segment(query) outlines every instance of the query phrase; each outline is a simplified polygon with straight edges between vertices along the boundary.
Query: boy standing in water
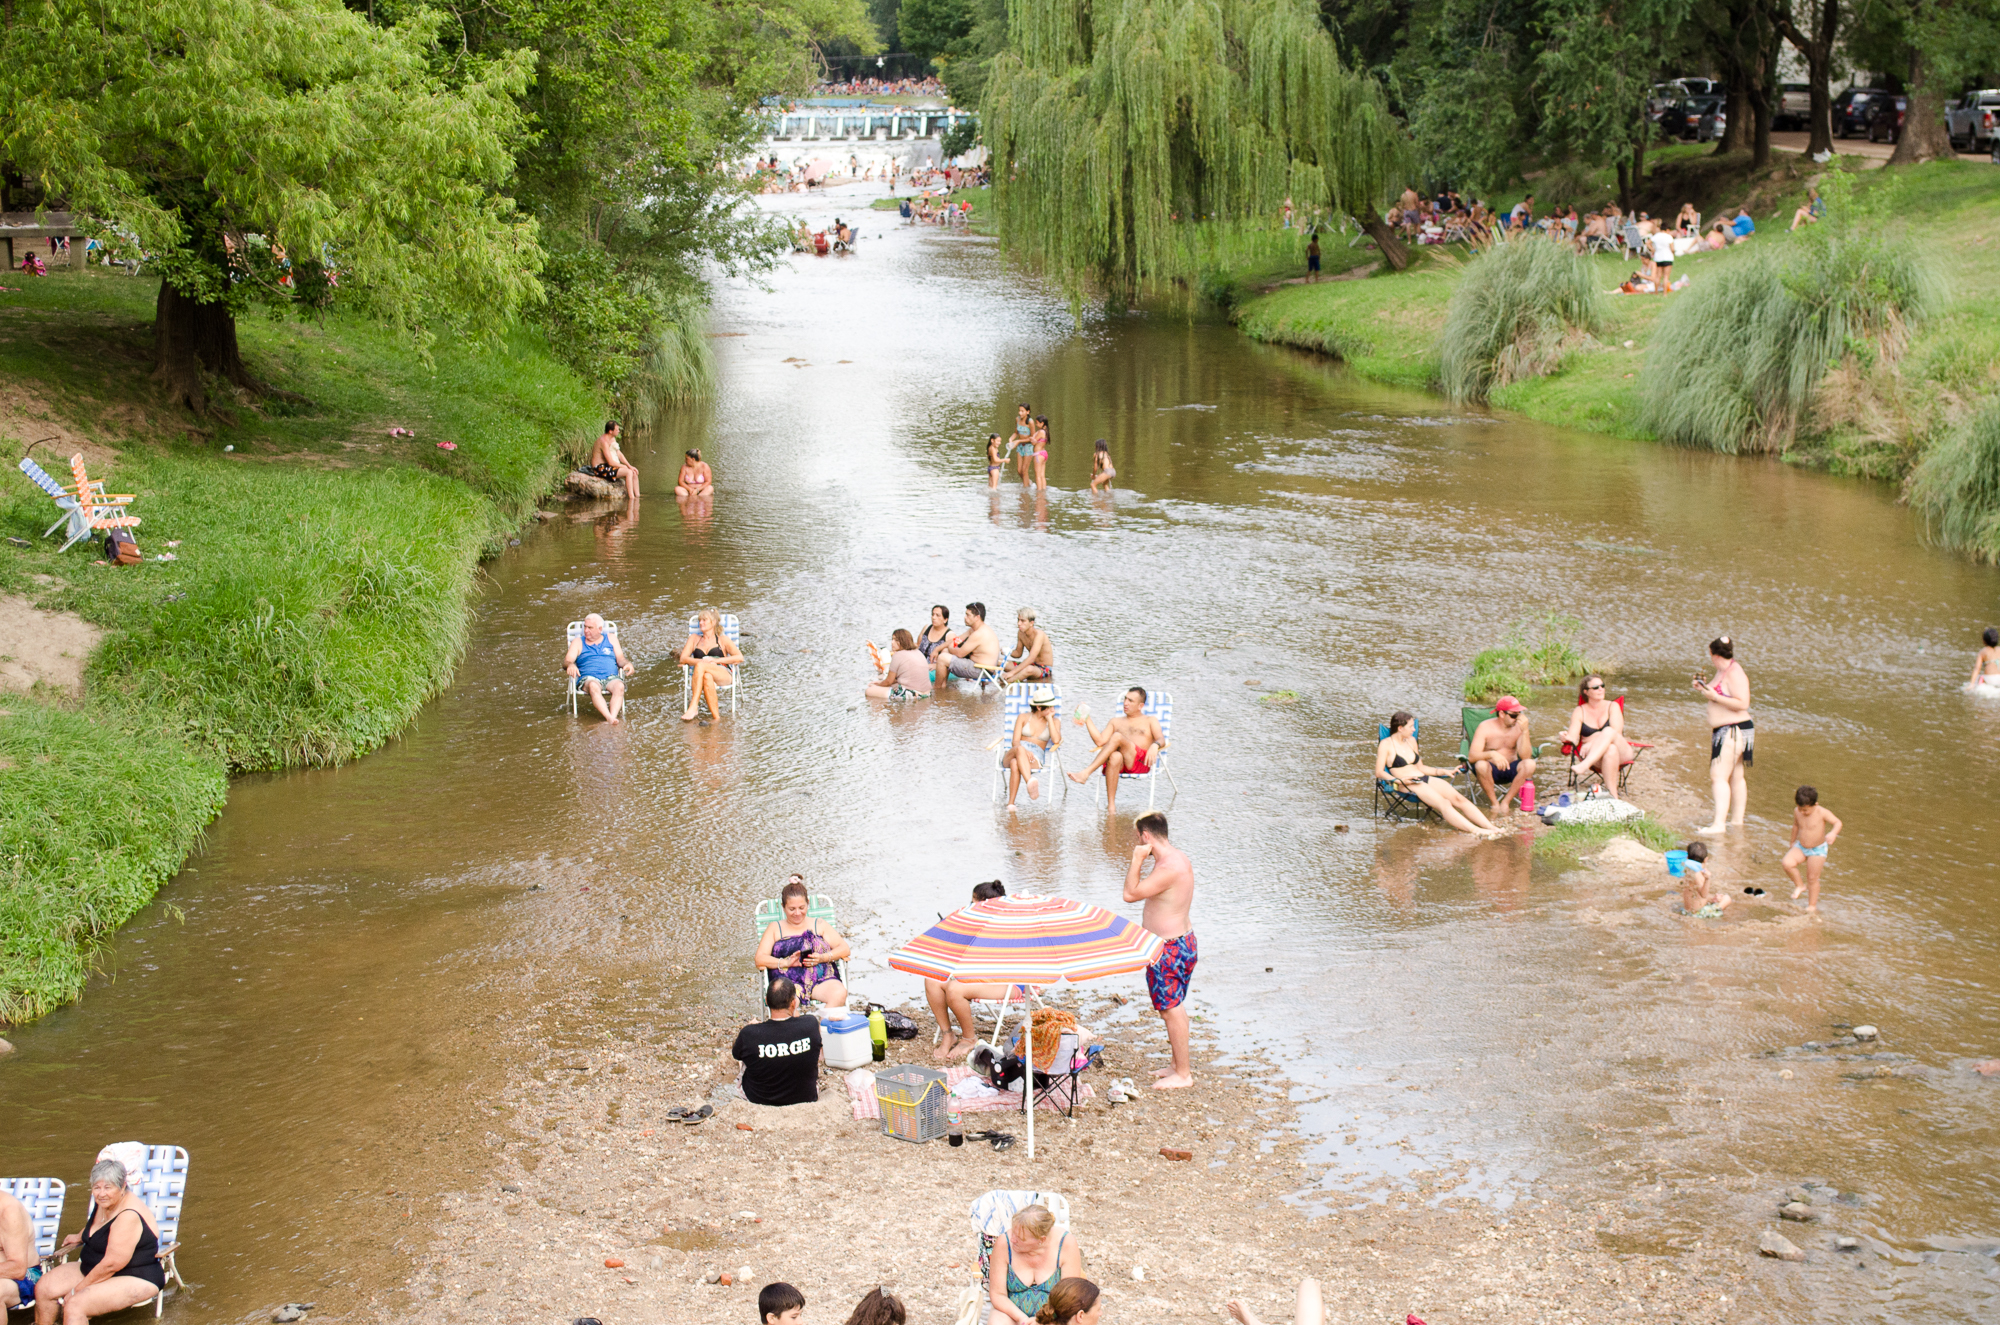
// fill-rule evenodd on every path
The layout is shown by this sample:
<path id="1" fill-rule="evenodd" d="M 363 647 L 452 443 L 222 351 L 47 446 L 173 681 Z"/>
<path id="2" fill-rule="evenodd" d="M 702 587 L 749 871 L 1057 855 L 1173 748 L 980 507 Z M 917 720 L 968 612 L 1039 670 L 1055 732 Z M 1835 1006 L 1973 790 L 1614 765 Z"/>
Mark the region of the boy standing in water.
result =
<path id="1" fill-rule="evenodd" d="M 1808 900 L 1807 913 L 1816 913 L 1821 878 L 1830 846 L 1842 830 L 1842 821 L 1830 811 L 1819 805 L 1816 788 L 1801 785 L 1795 792 L 1794 839 L 1782 862 L 1784 871 L 1794 884 L 1793 901 L 1805 894 Z M 1801 865 L 1804 869 L 1803 881 L 1800 872 Z"/>
<path id="2" fill-rule="evenodd" d="M 1681 877 L 1681 898 L 1685 914 L 1707 918 L 1717 918 L 1729 902 L 1728 897 L 1717 888 L 1707 868 L 1709 849 L 1705 843 L 1695 841 L 1686 847 L 1687 858 Z"/>
<path id="3" fill-rule="evenodd" d="M 1166 1026 L 1172 1065 L 1156 1072 L 1155 1089 L 1185 1088 L 1193 1084 L 1189 1051 L 1189 1017 L 1183 1006 L 1199 954 L 1190 916 L 1195 883 L 1190 858 L 1169 842 L 1166 816 L 1151 810 L 1135 822 L 1139 843 L 1133 850 L 1123 890 L 1125 903 L 1144 902 L 1141 926 L 1165 941 L 1161 954 L 1145 972 L 1150 999 Z M 1151 859 L 1151 872 L 1142 874 L 1142 867 Z"/>

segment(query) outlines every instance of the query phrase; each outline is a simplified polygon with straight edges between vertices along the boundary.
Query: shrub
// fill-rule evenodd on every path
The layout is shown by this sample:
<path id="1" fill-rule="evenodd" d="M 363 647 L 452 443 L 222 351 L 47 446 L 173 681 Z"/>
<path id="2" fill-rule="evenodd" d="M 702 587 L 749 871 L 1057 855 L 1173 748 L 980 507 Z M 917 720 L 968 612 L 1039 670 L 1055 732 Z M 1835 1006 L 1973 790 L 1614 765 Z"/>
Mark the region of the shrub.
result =
<path id="1" fill-rule="evenodd" d="M 1851 204 L 1847 176 L 1831 171 L 1826 178 L 1827 215 L 1820 224 L 1741 258 L 1681 295 L 1661 319 L 1648 358 L 1641 424 L 1662 441 L 1730 453 L 1786 449 L 1828 370 L 1848 362 L 1865 371 L 1901 359 L 1911 325 L 1928 315 L 1938 303 L 1936 281 L 1907 240 L 1886 228 L 1878 207 L 1864 215 Z"/>
<path id="2" fill-rule="evenodd" d="M 1482 400 L 1493 388 L 1555 371 L 1565 353 L 1601 325 L 1602 307 L 1593 272 L 1584 257 L 1562 244 L 1527 237 L 1495 245 L 1469 265 L 1452 296 L 1441 338 L 1441 386 L 1455 401 Z"/>
<path id="3" fill-rule="evenodd" d="M 678 305 L 661 328 L 658 337 L 631 376 L 627 390 L 635 413 L 645 418 L 671 405 L 686 404 L 711 394 L 715 379 L 714 357 L 704 331 L 704 308 L 691 300 Z"/>
<path id="4" fill-rule="evenodd" d="M 1925 516 L 1931 538 L 1944 545 L 1986 561 L 2000 561 L 2000 397 L 1995 397 L 1949 432 L 1923 458 L 1910 479 L 1910 502 Z"/>
<path id="5" fill-rule="evenodd" d="M 1583 624 L 1576 618 L 1556 611 L 1516 621 L 1501 644 L 1481 652 L 1473 660 L 1471 673 L 1463 688 L 1468 703 L 1486 703 L 1506 693 L 1520 694 L 1537 685 L 1555 685 L 1578 677 L 1591 670 L 1577 643 Z"/>

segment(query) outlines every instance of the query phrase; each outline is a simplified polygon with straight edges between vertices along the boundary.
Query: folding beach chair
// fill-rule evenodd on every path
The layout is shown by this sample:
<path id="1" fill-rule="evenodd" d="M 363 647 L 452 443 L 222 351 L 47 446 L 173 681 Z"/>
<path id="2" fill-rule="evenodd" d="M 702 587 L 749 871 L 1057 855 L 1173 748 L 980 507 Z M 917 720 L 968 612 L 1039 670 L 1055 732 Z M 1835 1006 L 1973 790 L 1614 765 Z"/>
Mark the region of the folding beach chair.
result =
<path id="1" fill-rule="evenodd" d="M 1435 816 L 1436 812 L 1419 798 L 1385 777 L 1377 775 L 1373 777 L 1374 787 L 1374 814 L 1383 820 L 1421 822 L 1426 818 Z M 1388 723 L 1378 723 L 1378 744 L 1390 735 Z M 1420 719 L 1412 719 L 1412 740 L 1419 739 Z"/>
<path id="2" fill-rule="evenodd" d="M 1054 694 L 1053 721 L 1059 724 L 1062 718 L 1062 698 L 1048 682 L 1023 682 L 1007 686 L 1003 698 L 1002 729 L 994 765 L 995 776 L 990 801 L 998 799 L 1007 781 L 1006 757 L 1011 750 L 1014 727 L 1018 718 L 1030 708 L 1034 693 L 1045 686 Z M 1061 747 L 1053 744 L 1038 746 L 1044 776 L 1052 773 L 1056 781 L 1060 782 L 1065 801 L 1070 781 L 1062 774 Z"/>
<path id="3" fill-rule="evenodd" d="M 1621 232 L 1621 241 L 1626 252 L 1634 257 L 1642 257 L 1645 249 L 1645 241 L 1636 223 L 1628 223 Z"/>
<path id="4" fill-rule="evenodd" d="M 1638 760 L 1648 750 L 1655 748 L 1653 743 L 1635 741 L 1627 737 L 1627 743 L 1633 750 L 1633 758 L 1620 763 L 1615 794 L 1622 798 L 1626 789 L 1631 771 Z M 1573 790 L 1578 788 L 1580 778 L 1576 763 L 1577 745 L 1565 739 L 1558 743 L 1558 753 L 1567 759 L 1566 772 L 1566 788 Z M 1625 708 L 1625 695 L 1619 694 L 1613 700 L 1622 714 Z M 1601 784 L 1601 776 L 1593 773 L 1592 777 L 1597 777 Z M 1546 747 L 1546 742 L 1538 751 Z"/>
<path id="5" fill-rule="evenodd" d="M 728 666 L 729 681 L 717 683 L 718 692 L 727 694 L 732 715 L 736 712 L 736 699 L 741 686 L 741 663 L 735 663 Z M 740 622 L 735 614 L 719 614 L 722 633 L 740 649 Z M 684 709 L 690 700 L 693 668 L 684 663 L 681 669 Z M 698 613 L 689 617 L 688 632 L 691 637 L 698 636 L 702 630 Z"/>
<path id="6" fill-rule="evenodd" d="M 1608 234 L 1586 236 L 1585 248 L 1586 254 L 1598 254 L 1603 253 L 1616 254 L 1621 251 L 1622 245 L 1618 239 Z"/>
<path id="7" fill-rule="evenodd" d="M 1178 785 L 1166 763 L 1171 750 L 1172 734 L 1173 702 L 1171 694 L 1163 691 L 1149 690 L 1141 713 L 1153 716 L 1159 724 L 1163 739 L 1162 747 L 1152 753 L 1149 771 L 1143 774 L 1123 773 L 1120 777 L 1121 790 L 1127 781 L 1144 781 L 1148 794 L 1148 810 L 1154 807 L 1157 776 L 1165 772 L 1177 798 Z M 1103 781 L 1101 770 L 1090 779 L 1094 798 L 1101 793 Z"/>
<path id="8" fill-rule="evenodd" d="M 187 1287 L 177 1268 L 178 1228 L 185 1196 L 189 1159 L 186 1149 L 169 1145 L 152 1146 L 129 1141 L 104 1147 L 97 1157 L 117 1159 L 126 1166 L 128 1186 L 155 1215 L 159 1247 L 158 1258 L 169 1286 Z M 151 1299 L 156 1318 L 162 1314 L 164 1300 L 170 1288 L 165 1288 Z M 94 1200 L 86 1213 L 85 1228 L 96 1217 Z M 57 1255 L 59 1262 L 78 1250 L 70 1246 Z"/>
<path id="9" fill-rule="evenodd" d="M 582 676 L 569 676 L 566 671 L 563 676 L 566 697 L 573 717 L 579 714 L 579 699 L 588 694 Z M 569 646 L 579 641 L 583 633 L 583 622 L 579 620 L 567 623 L 565 655 Z M 620 637 L 618 623 L 606 620 L 604 627 L 607 639 L 615 645 Z"/>
<path id="10" fill-rule="evenodd" d="M 14 1196 L 25 1207 L 32 1231 L 35 1258 L 46 1259 L 54 1255 L 66 1193 L 66 1183 L 56 1178 L 13 1178 L 0 1180 L 0 1191 Z M 33 1303 L 15 1307 L 21 1310 L 32 1310 Z"/>
<path id="11" fill-rule="evenodd" d="M 70 462 L 74 484 L 69 490 L 77 501 L 80 513 L 90 529 L 96 531 L 135 527 L 141 523 L 140 518 L 126 515 L 124 508 L 137 498 L 135 494 L 107 495 L 104 481 L 89 479 L 81 452 L 72 455 Z M 65 550 L 78 540 L 73 536 L 58 552 Z"/>
<path id="12" fill-rule="evenodd" d="M 1059 1034 L 1057 1052 L 1046 1069 L 1038 1067 L 1034 1072 L 1035 1107 L 1052 1100 L 1068 1117 L 1073 1117 L 1082 1091 L 1082 1075 L 1095 1065 L 1102 1050 L 1099 1044 L 1081 1047 L 1078 1035 L 1071 1030 Z"/>
<path id="13" fill-rule="evenodd" d="M 103 483 L 82 478 L 83 468 L 79 455 L 73 458 L 72 469 L 79 475 L 83 494 L 81 500 L 72 490 L 60 484 L 32 459 L 24 458 L 17 463 L 20 471 L 52 498 L 63 515 L 43 533 L 46 538 L 67 523 L 66 538 L 59 551 L 64 551 L 93 532 L 138 526 L 140 519 L 123 514 L 123 506 L 136 498 L 131 495 L 106 496 L 102 491 Z"/>
<path id="14" fill-rule="evenodd" d="M 753 939 L 753 954 L 760 944 L 765 927 L 780 921 L 783 913 L 782 898 L 768 898 L 759 902 L 754 914 Z M 838 927 L 833 904 L 825 894 L 813 893 L 808 898 L 808 920 L 823 920 Z M 756 967 L 754 995 L 757 1008 L 762 1008 L 773 972 Z M 843 985 L 847 984 L 847 964 L 844 960 L 833 964 Z"/>
<path id="15" fill-rule="evenodd" d="M 1058 1233 L 1071 1227 L 1071 1211 L 1066 1196 L 1056 1192 L 996 1189 L 985 1193 L 971 1203 L 969 1214 L 976 1239 L 976 1252 L 979 1269 L 978 1286 L 982 1292 L 987 1290 L 993 1251 L 1001 1238 L 1005 1237 L 1016 1215 L 1031 1205 L 1041 1205 L 1054 1217 Z"/>

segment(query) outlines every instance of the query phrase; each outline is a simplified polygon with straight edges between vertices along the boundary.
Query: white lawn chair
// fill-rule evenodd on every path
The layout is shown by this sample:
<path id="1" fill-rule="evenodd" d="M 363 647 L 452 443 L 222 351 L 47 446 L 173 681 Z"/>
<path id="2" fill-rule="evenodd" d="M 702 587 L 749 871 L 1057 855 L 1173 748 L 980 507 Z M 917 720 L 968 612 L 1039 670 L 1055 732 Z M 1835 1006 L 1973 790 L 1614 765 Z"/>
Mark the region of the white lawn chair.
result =
<path id="1" fill-rule="evenodd" d="M 158 1258 L 169 1286 L 187 1287 L 177 1268 L 178 1228 L 185 1196 L 189 1159 L 187 1151 L 179 1146 L 127 1142 L 105 1146 L 96 1158 L 117 1160 L 126 1166 L 128 1186 L 153 1213 L 157 1224 Z M 168 1289 L 164 1289 L 151 1300 L 156 1318 L 160 1316 Z M 95 1215 L 94 1200 L 87 1211 L 84 1227 L 88 1228 Z M 76 1252 L 75 1247 L 65 1248 L 58 1260 Z"/>
<path id="2" fill-rule="evenodd" d="M 565 670 L 564 677 L 566 696 L 573 718 L 579 714 L 579 698 L 586 696 L 585 679 L 581 676 L 569 676 Z M 565 655 L 570 645 L 577 643 L 583 636 L 583 622 L 579 620 L 567 623 Z M 607 639 L 615 645 L 619 642 L 619 630 L 618 623 L 606 620 L 604 627 Z"/>
<path id="3" fill-rule="evenodd" d="M 67 523 L 66 538 L 59 552 L 90 536 L 92 532 L 138 525 L 139 518 L 125 515 L 122 506 L 135 498 L 128 496 L 109 497 L 104 493 L 102 481 L 85 481 L 85 499 L 81 501 L 31 459 L 24 458 L 18 462 L 19 470 L 53 499 L 62 516 L 44 531 L 44 537 L 50 536 Z"/>
<path id="4" fill-rule="evenodd" d="M 1621 241 L 1627 253 L 1634 258 L 1643 257 L 1646 246 L 1645 238 L 1635 222 L 1625 225 L 1621 235 Z"/>
<path id="5" fill-rule="evenodd" d="M 66 1194 L 66 1183 L 56 1178 L 14 1178 L 0 1180 L 0 1191 L 14 1196 L 25 1207 L 32 1231 L 35 1256 L 40 1260 L 54 1255 Z M 32 1310 L 33 1303 L 18 1305 L 15 1309 Z"/>
<path id="6" fill-rule="evenodd" d="M 1006 784 L 1007 776 L 1005 761 L 1011 747 L 1016 720 L 1031 707 L 1030 702 L 1035 691 L 1042 687 L 1055 688 L 1047 682 L 1022 682 L 1007 686 L 1003 698 L 1002 730 L 994 765 L 995 778 L 990 801 L 997 800 Z M 1061 784 L 1065 801 L 1070 780 L 1062 774 L 1061 746 L 1049 744 L 1040 747 L 1043 775 L 1052 774 Z M 1060 723 L 1062 716 L 1062 700 L 1059 692 L 1054 692 L 1053 721 Z"/>
<path id="7" fill-rule="evenodd" d="M 1147 786 L 1149 811 L 1155 804 L 1155 781 L 1164 770 L 1177 798 L 1178 785 L 1166 763 L 1171 751 L 1173 702 L 1170 693 L 1148 690 L 1148 696 L 1142 708 L 1142 712 L 1155 718 L 1159 724 L 1165 745 L 1153 753 L 1150 763 L 1150 772 L 1143 774 L 1124 773 L 1120 777 L 1121 790 L 1127 781 L 1143 781 Z M 1103 783 L 1102 769 L 1089 778 L 1092 788 L 1101 788 Z M 1100 793 L 1093 790 L 1093 798 Z"/>
<path id="8" fill-rule="evenodd" d="M 985 1193 L 970 1204 L 969 1217 L 975 1233 L 977 1262 L 979 1274 L 976 1286 L 986 1304 L 990 1306 L 988 1284 L 993 1250 L 1007 1233 L 1016 1215 L 1028 1206 L 1041 1205 L 1054 1217 L 1058 1234 L 1071 1227 L 1071 1210 L 1066 1197 L 1062 1193 L 1031 1190 L 994 1189 Z M 987 1318 L 983 1308 L 980 1320 Z"/>
<path id="9" fill-rule="evenodd" d="M 727 683 L 717 682 L 718 693 L 728 695 L 731 714 L 736 712 L 736 697 L 742 686 L 741 662 L 728 667 L 729 679 Z M 740 649 L 740 622 L 735 614 L 719 614 L 722 633 Z M 691 700 L 692 667 L 683 663 L 681 670 L 683 685 L 683 709 Z M 689 617 L 688 632 L 690 637 L 699 636 L 701 629 L 699 613 Z"/>

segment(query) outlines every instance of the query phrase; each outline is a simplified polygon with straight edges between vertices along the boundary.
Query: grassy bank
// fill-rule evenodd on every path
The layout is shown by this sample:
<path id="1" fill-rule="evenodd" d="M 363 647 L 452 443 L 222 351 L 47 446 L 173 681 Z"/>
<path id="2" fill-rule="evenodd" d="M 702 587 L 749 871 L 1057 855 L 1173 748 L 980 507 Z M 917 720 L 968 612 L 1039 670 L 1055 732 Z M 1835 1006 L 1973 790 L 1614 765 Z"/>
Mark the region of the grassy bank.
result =
<path id="1" fill-rule="evenodd" d="M 1857 173 L 1854 192 L 1904 230 L 1942 281 L 1943 309 L 1915 329 L 1893 374 L 1830 373 L 1812 410 L 1783 452 L 1787 460 L 1901 483 L 1995 386 L 2000 344 L 2000 171 L 1983 163 L 1953 161 Z M 1448 305 L 1464 269 L 1456 253 L 1431 258 L 1402 273 L 1379 272 L 1364 279 L 1285 287 L 1237 304 L 1238 327 L 1255 339 L 1298 346 L 1339 356 L 1364 376 L 1398 385 L 1437 389 L 1440 384 L 1440 343 Z M 1495 406 L 1552 424 L 1638 438 L 1651 436 L 1642 422 L 1645 364 L 1661 315 L 1677 296 L 1613 296 L 1594 342 L 1566 355 L 1556 372 L 1498 387 L 1489 398 Z M 1683 153 L 1668 162 L 1687 183 L 1686 193 L 1711 217 L 1738 200 L 1748 199 L 1760 231 L 1752 245 L 1683 257 L 1674 270 L 1698 284 L 1768 251 L 1799 243 L 1785 232 L 1814 168 L 1794 157 L 1761 176 Z M 1604 290 L 1615 286 L 1637 266 L 1631 259 L 1602 256 L 1590 260 Z"/>
<path id="2" fill-rule="evenodd" d="M 0 881 L 0 1020 L 23 1020 L 78 995 L 87 972 L 89 945 L 132 915 L 179 865 L 221 803 L 228 771 L 336 763 L 387 740 L 448 683 L 468 629 L 470 594 L 479 558 L 496 550 L 600 422 L 596 397 L 525 332 L 501 347 L 442 347 L 429 367 L 379 327 L 336 317 L 316 326 L 251 320 L 239 332 L 252 372 L 310 403 L 236 402 L 233 421 L 201 423 L 157 406 L 146 374 L 154 282 L 95 273 L 22 280 L 23 291 L 0 296 L 0 371 L 9 385 L 0 439 L 16 457 L 43 436 L 35 456 L 54 473 L 77 446 L 104 457 L 115 491 L 135 493 L 141 546 L 150 557 L 173 548 L 177 561 L 112 570 L 82 544 L 59 557 L 40 535 L 55 511 L 18 473 L 0 480 L 0 532 L 31 546 L 0 545 L 0 590 L 82 616 L 106 630 L 80 699 L 44 691 L 0 701 Z M 415 439 L 390 439 L 392 425 L 415 430 Z"/>

